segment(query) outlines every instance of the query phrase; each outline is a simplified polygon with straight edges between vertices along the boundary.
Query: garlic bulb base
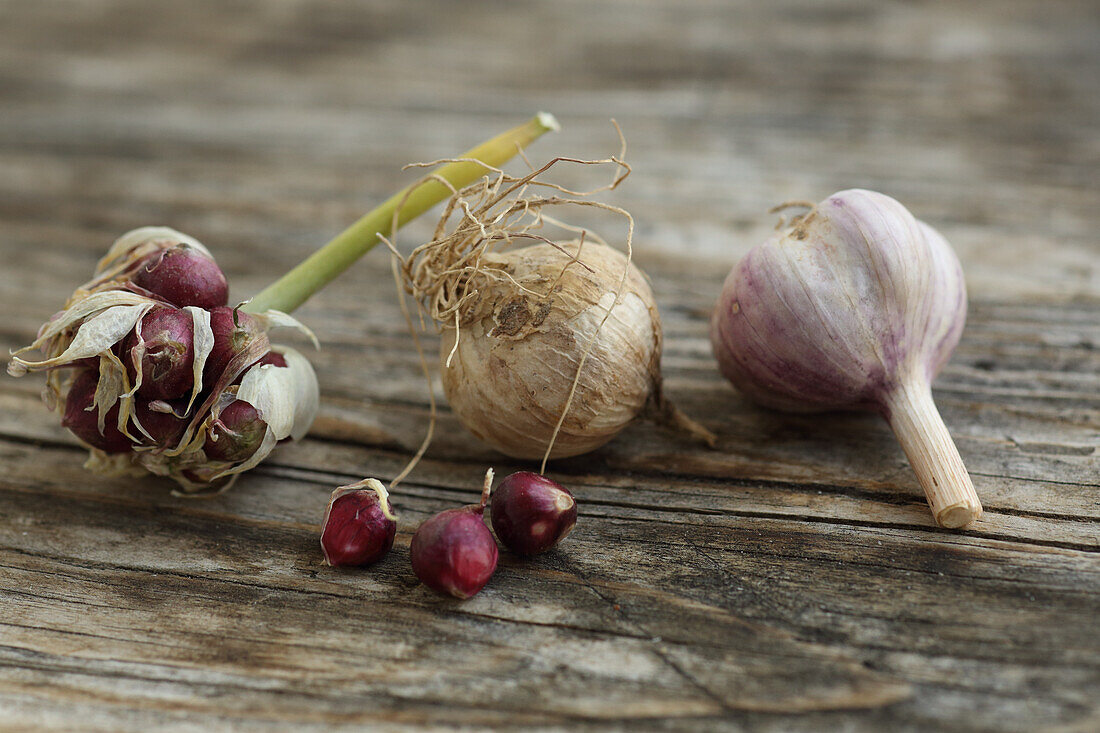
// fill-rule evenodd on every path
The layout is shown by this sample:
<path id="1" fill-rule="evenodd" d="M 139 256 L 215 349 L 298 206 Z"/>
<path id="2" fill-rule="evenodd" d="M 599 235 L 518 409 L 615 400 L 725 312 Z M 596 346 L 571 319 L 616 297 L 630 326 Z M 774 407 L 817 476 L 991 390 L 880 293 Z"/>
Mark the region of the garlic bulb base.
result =
<path id="1" fill-rule="evenodd" d="M 947 528 L 962 528 L 981 517 L 982 507 L 961 457 L 934 403 L 929 384 L 923 383 L 899 386 L 884 398 L 884 413 L 921 484 L 937 524 Z"/>

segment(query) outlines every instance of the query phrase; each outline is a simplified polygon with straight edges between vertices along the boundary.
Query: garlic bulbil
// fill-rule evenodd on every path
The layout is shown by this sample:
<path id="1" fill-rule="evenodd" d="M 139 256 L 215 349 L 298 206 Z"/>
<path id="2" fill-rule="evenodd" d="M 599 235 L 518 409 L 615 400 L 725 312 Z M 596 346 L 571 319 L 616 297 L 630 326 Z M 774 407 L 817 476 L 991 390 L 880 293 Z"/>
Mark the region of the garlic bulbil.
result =
<path id="1" fill-rule="evenodd" d="M 508 475 L 491 495 L 490 517 L 495 534 L 505 546 L 520 555 L 535 555 L 551 549 L 568 536 L 576 525 L 578 511 L 575 499 L 571 492 L 562 485 L 539 474 L 523 471 Z"/>
<path id="2" fill-rule="evenodd" d="M 957 449 L 933 401 L 930 383 L 948 360 L 961 336 L 967 310 L 966 291 L 961 265 L 946 239 L 892 198 L 872 191 L 848 190 L 832 195 L 795 220 L 793 225 L 749 252 L 727 277 L 711 322 L 711 340 L 721 371 L 742 393 L 764 406 L 795 412 L 856 409 L 880 412 L 889 422 L 922 486 L 937 523 L 947 527 L 962 527 L 981 516 L 982 507 Z"/>
<path id="3" fill-rule="evenodd" d="M 377 562 L 389 552 L 395 539 L 397 524 L 385 487 L 376 479 L 368 478 L 354 484 L 339 487 L 332 492 L 323 520 L 320 541 L 326 564 L 333 566 L 364 566 Z"/>
<path id="4" fill-rule="evenodd" d="M 480 503 L 443 511 L 424 521 L 415 532 L 410 544 L 410 559 L 414 573 L 420 581 L 435 592 L 464 600 L 478 593 L 489 581 L 496 569 L 499 553 L 496 542 L 484 522 L 483 516 L 491 489 L 493 470 L 489 469 L 486 474 Z"/>
<path id="5" fill-rule="evenodd" d="M 318 384 L 310 363 L 293 348 L 271 345 L 267 334 L 273 328 L 292 327 L 313 335 L 288 315 L 275 311 L 249 315 L 221 305 L 208 310 L 194 305 L 182 306 L 134 282 L 149 261 L 161 263 L 163 254 L 172 252 L 177 264 L 189 261 L 218 292 L 224 289 L 210 273 L 220 272 L 206 248 L 191 237 L 164 227 L 145 227 L 119 237 L 90 279 L 70 296 L 64 309 L 43 326 L 33 344 L 14 353 L 7 369 L 15 377 L 37 370 L 48 373 L 44 399 L 53 407 L 65 393 L 63 424 L 91 450 L 87 468 L 109 475 L 149 472 L 173 478 L 188 492 L 225 488 L 235 476 L 259 463 L 283 438 L 304 436 L 318 408 Z M 193 278 L 177 291 L 161 268 L 157 286 L 164 293 L 181 293 L 186 300 L 202 299 L 201 281 Z M 45 359 L 28 359 L 25 352 L 38 349 L 45 354 Z M 206 292 L 206 302 L 218 302 L 220 295 Z"/>

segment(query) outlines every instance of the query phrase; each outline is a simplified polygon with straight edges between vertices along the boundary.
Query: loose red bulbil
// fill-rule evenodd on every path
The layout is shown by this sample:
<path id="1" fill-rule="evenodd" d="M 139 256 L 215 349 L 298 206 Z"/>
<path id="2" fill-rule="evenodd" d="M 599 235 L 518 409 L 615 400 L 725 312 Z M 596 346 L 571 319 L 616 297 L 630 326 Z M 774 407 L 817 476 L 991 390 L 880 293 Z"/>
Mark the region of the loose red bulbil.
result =
<path id="1" fill-rule="evenodd" d="M 512 551 L 522 555 L 535 555 L 551 549 L 567 536 L 576 525 L 577 507 L 573 495 L 561 485 L 539 474 L 524 471 L 508 475 L 493 492 L 490 513 L 493 528 L 501 542 Z"/>
<path id="2" fill-rule="evenodd" d="M 396 519 L 384 488 L 377 480 L 369 479 L 358 484 L 338 488 L 333 492 L 323 522 L 320 542 L 327 564 L 334 566 L 363 566 L 377 562 L 388 553 L 393 544 L 396 532 Z"/>
<path id="3" fill-rule="evenodd" d="M 487 583 L 495 571 L 498 558 L 498 549 L 492 534 L 484 523 L 483 515 L 490 490 L 492 475 L 491 469 L 487 475 L 480 504 L 470 505 L 441 512 L 422 523 L 414 535 L 410 548 L 412 567 L 418 579 L 434 591 L 461 599 L 466 599 L 478 593 Z"/>

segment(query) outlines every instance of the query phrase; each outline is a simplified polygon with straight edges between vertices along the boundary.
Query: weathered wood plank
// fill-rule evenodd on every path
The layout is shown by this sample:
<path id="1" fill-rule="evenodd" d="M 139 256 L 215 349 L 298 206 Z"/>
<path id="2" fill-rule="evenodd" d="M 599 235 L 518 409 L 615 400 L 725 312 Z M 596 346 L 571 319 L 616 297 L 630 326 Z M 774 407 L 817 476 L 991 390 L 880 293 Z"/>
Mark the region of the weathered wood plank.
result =
<path id="1" fill-rule="evenodd" d="M 713 715 L 727 708 L 781 710 L 876 706 L 905 695 L 905 686 L 869 672 L 836 653 L 798 642 L 768 628 L 748 625 L 721 611 L 629 582 L 606 590 L 607 580 L 570 572 L 567 557 L 531 573 L 519 562 L 508 560 L 499 577 L 512 579 L 498 597 L 485 595 L 468 604 L 439 601 L 407 573 L 407 532 L 401 535 L 396 553 L 368 576 L 320 568 L 315 526 L 265 520 L 241 521 L 202 509 L 171 513 L 182 526 L 166 525 L 162 512 L 125 501 L 126 522 L 118 524 L 119 501 L 35 491 L 10 496 L 15 510 L 38 521 L 22 524 L 19 536 L 6 537 L 5 592 L 26 596 L 21 608 L 43 606 L 28 629 L 9 617 L 8 637 L 17 644 L 39 634 L 77 635 L 76 643 L 88 653 L 113 653 L 135 633 L 126 659 L 233 670 L 245 674 L 293 679 L 306 672 L 334 681 L 344 676 L 377 678 L 382 696 L 432 699 L 442 687 L 474 685 L 484 705 L 550 716 L 643 717 L 685 706 L 679 714 Z M 627 601 L 674 603 L 690 623 L 678 628 L 650 628 L 633 621 L 627 613 L 608 613 L 607 593 Z M 664 657 L 667 645 L 693 648 L 684 664 L 730 664 L 724 685 L 713 693 Z M 265 643 L 239 632 L 252 627 L 250 619 L 269 627 L 276 609 L 280 635 L 294 646 L 264 651 Z M 56 536 L 62 526 L 72 549 L 56 546 L 51 557 L 23 550 L 37 535 Z M 393 675 L 398 660 L 431 649 L 437 661 L 432 667 Z M 49 603 L 75 598 L 78 609 L 52 621 L 43 618 Z M 163 544 L 165 535 L 193 538 L 166 563 Z M 585 633 L 572 640 L 558 638 L 559 627 Z M 530 669 L 525 678 L 506 683 L 517 666 Z M 508 602 L 533 584 L 531 601 Z M 294 492 L 298 485 L 267 479 L 284 487 L 276 493 Z M 341 692 L 334 684 L 324 695 L 339 699 Z M 358 660 L 368 660 L 372 671 L 359 669 Z M 538 690 L 545 703 L 538 704 L 529 696 Z M 746 670 L 743 655 L 759 661 Z M 146 578 L 136 586 L 131 582 L 134 572 Z M 782 648 L 782 666 L 771 658 Z M 101 547 L 105 552 L 88 554 L 87 547 Z M 211 637 L 232 639 L 211 645 Z"/>
<path id="2" fill-rule="evenodd" d="M 660 521 L 601 501 L 598 487 L 581 487 L 582 523 L 568 547 L 530 565 L 508 558 L 490 589 L 466 605 L 438 601 L 411 580 L 407 567 L 407 528 L 400 536 L 394 555 L 368 575 L 320 569 L 313 515 L 327 486 L 299 475 L 288 481 L 265 468 L 229 495 L 213 501 L 171 499 L 146 486 L 110 493 L 45 488 L 24 477 L 30 491 L 2 492 L 3 514 L 20 513 L 17 536 L 4 536 L 3 577 L 12 583 L 6 592 L 31 587 L 44 612 L 57 613 L 56 603 L 71 610 L 43 631 L 14 629 L 7 636 L 80 632 L 79 643 L 114 648 L 132 634 L 152 646 L 144 653 L 163 663 L 173 655 L 208 654 L 227 664 L 204 639 L 256 612 L 265 625 L 291 625 L 285 636 L 307 649 L 283 651 L 277 664 L 257 641 L 248 648 L 261 659 L 265 676 L 278 674 L 279 666 L 319 665 L 314 674 L 339 668 L 343 644 L 408 644 L 407 629 L 420 629 L 423 643 L 455 646 L 446 654 L 480 656 L 468 647 L 489 632 L 478 624 L 511 622 L 510 632 L 492 632 L 498 642 L 530 649 L 529 628 L 563 628 L 632 639 L 658 658 L 665 644 L 677 645 L 675 660 L 707 674 L 725 707 L 786 710 L 853 706 L 860 695 L 900 695 L 898 688 L 878 678 L 861 682 L 858 694 L 835 689 L 794 700 L 800 657 L 817 648 L 779 636 L 775 623 L 806 638 L 821 638 L 877 665 L 890 654 L 924 655 L 931 674 L 941 656 L 956 656 L 983 668 L 973 696 L 1001 688 L 1018 675 L 1093 684 L 1100 650 L 1091 631 L 1100 566 L 1095 554 L 946 535 L 942 541 L 898 529 L 866 530 L 856 536 L 843 527 L 801 527 L 786 520 L 741 517 L 736 523 L 709 522 L 702 533 L 677 521 Z M 704 654 L 731 648 L 738 675 L 749 659 L 783 657 L 782 700 L 769 702 L 767 667 L 754 666 L 751 683 L 718 672 L 721 660 Z M 452 489 L 406 486 L 400 505 L 409 527 L 438 508 L 461 500 Z M 356 642 L 292 616 L 292 599 L 302 598 L 313 621 L 345 619 L 357 629 Z M 825 675 L 840 684 L 829 656 L 809 656 L 804 685 Z M 1070 689 L 1044 699 L 1047 705 L 1080 706 L 1085 702 Z M 47 555 L 33 549 L 64 526 L 66 543 Z M 476 621 L 472 639 L 450 627 L 455 613 Z M 111 634 L 97 642 L 84 639 L 108 618 Z M 41 472 L 33 451 L 25 449 L 27 470 Z M 232 612 L 217 610 L 224 585 Z M 380 651 L 361 650 L 360 657 L 386 659 Z M 332 597 L 351 598 L 356 610 L 350 611 Z M 981 609 L 981 614 L 960 617 L 956 609 Z M 385 621 L 400 608 L 401 627 Z M 441 621 L 429 611 L 450 607 Z M 609 704 L 624 716 L 631 708 Z M 26 573 L 43 573 L 31 583 Z M 143 658 L 136 648 L 126 658 Z"/>
<path id="3" fill-rule="evenodd" d="M 442 408 L 438 441 L 396 497 L 402 520 L 394 553 L 371 572 L 343 573 L 321 566 L 315 528 L 332 485 L 367 474 L 395 476 L 427 426 L 427 389 L 394 299 L 384 256 L 372 256 L 299 312 L 326 345 L 313 358 L 324 388 L 322 411 L 309 441 L 284 447 L 228 494 L 204 502 L 174 498 L 159 481 L 113 481 L 84 473 L 74 442 L 40 406 L 36 379 L 0 379 L 0 727 L 42 730 L 362 730 L 363 725 L 633 730 L 1090 730 L 1100 723 L 1100 249 L 1099 245 L 1100 18 L 1090 0 L 876 3 L 857 0 L 755 2 L 408 2 L 13 0 L 0 6 L 0 350 L 22 346 L 119 233 L 151 222 L 173 225 L 209 243 L 244 299 L 402 183 L 401 164 L 449 155 L 542 107 L 556 112 L 566 128 L 531 151 L 599 157 L 618 147 L 608 117 L 623 124 L 635 173 L 613 200 L 638 215 L 637 258 L 652 278 L 666 327 L 666 386 L 682 407 L 722 435 L 718 451 L 703 450 L 641 423 L 595 454 L 551 466 L 582 503 L 579 529 L 558 551 L 526 563 L 506 554 L 489 588 L 467 604 L 439 600 L 417 585 L 408 567 L 409 535 L 423 517 L 472 498 L 485 467 L 518 468 L 480 445 Z M 962 257 L 972 297 L 967 329 L 935 392 L 988 511 L 971 532 L 934 528 L 917 484 L 885 425 L 872 415 L 781 416 L 751 407 L 715 374 L 706 334 L 709 310 L 726 269 L 772 230 L 769 206 L 856 185 L 886 191 L 943 231 Z M 563 183 L 585 184 L 592 176 L 563 168 Z M 399 241 L 408 247 L 429 229 L 419 222 Z"/>

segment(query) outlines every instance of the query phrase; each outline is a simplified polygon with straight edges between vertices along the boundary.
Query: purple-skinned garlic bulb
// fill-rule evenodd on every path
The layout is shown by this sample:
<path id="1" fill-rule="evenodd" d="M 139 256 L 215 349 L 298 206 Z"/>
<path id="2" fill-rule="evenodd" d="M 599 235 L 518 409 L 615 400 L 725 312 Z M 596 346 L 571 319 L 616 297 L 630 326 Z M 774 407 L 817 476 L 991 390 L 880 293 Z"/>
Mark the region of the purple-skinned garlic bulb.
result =
<path id="1" fill-rule="evenodd" d="M 765 243 L 751 250 L 727 277 L 711 322 L 711 341 L 722 373 L 746 396 L 763 405 L 785 411 L 866 410 L 879 412 L 888 420 L 924 490 L 936 522 L 944 527 L 963 527 L 981 516 L 982 508 L 962 459 L 933 401 L 930 383 L 948 360 L 961 336 L 967 309 L 966 292 L 961 265 L 946 239 L 892 198 L 876 192 L 854 189 L 831 195 Z"/>

